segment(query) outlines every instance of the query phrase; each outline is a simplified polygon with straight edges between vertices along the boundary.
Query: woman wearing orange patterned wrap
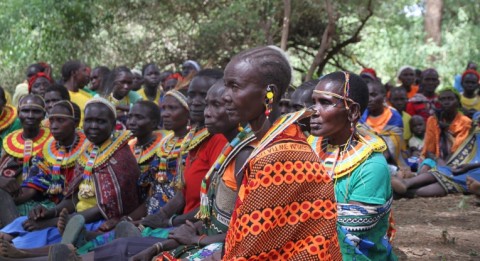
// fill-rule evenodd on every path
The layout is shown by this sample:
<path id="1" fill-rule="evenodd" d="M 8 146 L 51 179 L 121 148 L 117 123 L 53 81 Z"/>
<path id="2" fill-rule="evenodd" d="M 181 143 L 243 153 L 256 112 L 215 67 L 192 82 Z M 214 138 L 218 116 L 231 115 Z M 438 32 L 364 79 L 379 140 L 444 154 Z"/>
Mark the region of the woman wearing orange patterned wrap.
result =
<path id="1" fill-rule="evenodd" d="M 291 77 L 291 68 L 281 49 L 269 46 L 256 48 L 242 52 L 233 58 L 226 68 L 224 78 L 227 89 L 224 95 L 228 115 L 230 119 L 249 123 L 259 143 L 247 160 L 244 168 L 237 180 L 241 182 L 235 209 L 227 233 L 224 260 L 264 259 L 279 260 L 341 260 L 335 225 L 336 219 L 336 204 L 334 199 L 332 179 L 328 177 L 314 152 L 309 146 L 302 132 L 295 122 L 305 116 L 305 111 L 284 115 L 278 119 L 280 98 L 290 83 Z"/>

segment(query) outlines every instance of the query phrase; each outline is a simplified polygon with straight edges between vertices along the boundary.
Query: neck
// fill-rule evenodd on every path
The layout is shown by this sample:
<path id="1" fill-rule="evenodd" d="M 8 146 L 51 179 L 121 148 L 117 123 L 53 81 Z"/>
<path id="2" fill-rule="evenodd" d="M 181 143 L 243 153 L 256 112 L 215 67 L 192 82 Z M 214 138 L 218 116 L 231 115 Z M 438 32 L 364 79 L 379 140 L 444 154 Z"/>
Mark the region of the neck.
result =
<path id="1" fill-rule="evenodd" d="M 120 101 L 121 100 L 126 97 L 124 95 L 122 98 L 122 96 L 115 93 L 112 93 L 113 98 L 115 98 L 115 99 Z"/>
<path id="2" fill-rule="evenodd" d="M 456 116 L 458 112 L 456 109 L 455 110 L 449 111 L 445 111 L 442 113 L 442 117 L 445 121 L 450 122 L 452 122 Z"/>
<path id="3" fill-rule="evenodd" d="M 402 84 L 402 86 L 407 92 L 407 93 L 411 91 L 411 85 L 406 85 Z"/>
<path id="4" fill-rule="evenodd" d="M 188 132 L 187 127 L 185 126 L 183 127 L 182 128 L 178 130 L 174 130 L 174 136 L 177 137 L 185 137 Z"/>
<path id="5" fill-rule="evenodd" d="M 197 129 L 198 130 L 203 129 L 205 124 L 205 122 L 203 121 L 201 122 L 191 122 L 191 126 L 192 128 L 196 127 Z"/>
<path id="6" fill-rule="evenodd" d="M 469 98 L 474 98 L 475 96 L 475 92 L 468 92 L 464 91 L 463 94 L 464 97 Z"/>
<path id="7" fill-rule="evenodd" d="M 138 146 L 142 146 L 147 144 L 151 139 L 152 141 L 153 135 L 153 133 L 151 132 L 146 135 L 142 137 L 137 137 L 137 141 L 136 145 Z"/>
<path id="8" fill-rule="evenodd" d="M 427 98 L 431 98 L 435 96 L 435 92 L 425 91 L 423 92 L 424 96 L 426 96 Z"/>
<path id="9" fill-rule="evenodd" d="M 34 128 L 36 129 L 23 129 L 23 135 L 22 135 L 24 139 L 33 139 L 38 135 L 40 130 L 39 128 Z"/>
<path id="10" fill-rule="evenodd" d="M 74 92 L 78 92 L 79 88 L 76 83 L 75 83 L 73 79 L 72 79 L 68 80 L 68 81 L 64 83 L 64 86 L 70 91 Z"/>
<path id="11" fill-rule="evenodd" d="M 224 133 L 223 134 L 228 141 L 229 142 L 230 142 L 236 137 L 239 132 L 237 128 L 234 128 Z"/>
<path id="12" fill-rule="evenodd" d="M 144 90 L 145 94 L 149 97 L 156 97 L 157 92 L 157 88 L 155 87 L 153 87 L 145 86 Z"/>
<path id="13" fill-rule="evenodd" d="M 383 106 L 377 110 L 369 110 L 369 115 L 372 116 L 376 117 L 377 116 L 381 115 L 384 111 L 384 107 Z"/>
<path id="14" fill-rule="evenodd" d="M 328 143 L 332 145 L 342 145 L 348 142 L 348 141 L 352 135 L 352 133 L 349 126 L 345 126 L 345 131 L 339 133 L 335 136 L 328 137 Z"/>
<path id="15" fill-rule="evenodd" d="M 270 128 L 272 124 L 270 120 L 266 118 L 267 117 L 263 114 L 255 120 L 250 122 L 249 122 L 252 129 L 257 139 L 257 140 L 261 140 Z"/>
<path id="16" fill-rule="evenodd" d="M 75 141 L 76 136 L 75 132 L 71 135 L 69 135 L 69 137 L 63 140 L 59 140 L 58 142 L 60 146 L 68 147 L 72 146 Z"/>

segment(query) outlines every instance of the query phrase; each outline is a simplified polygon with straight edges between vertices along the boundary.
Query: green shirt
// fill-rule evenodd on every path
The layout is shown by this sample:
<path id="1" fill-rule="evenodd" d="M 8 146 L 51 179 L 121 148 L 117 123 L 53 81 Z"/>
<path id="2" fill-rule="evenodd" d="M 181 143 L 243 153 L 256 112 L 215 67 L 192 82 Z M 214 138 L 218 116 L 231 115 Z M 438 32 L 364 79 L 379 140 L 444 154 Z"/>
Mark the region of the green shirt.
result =
<path id="1" fill-rule="evenodd" d="M 359 202 L 368 205 L 380 206 L 386 203 L 392 195 L 390 176 L 386 161 L 382 153 L 375 152 L 369 157 L 349 175 L 346 175 L 336 180 L 335 187 L 335 194 L 338 203 L 347 203 L 353 201 Z M 363 239 L 373 242 L 375 245 L 369 249 L 365 256 L 361 255 L 355 254 L 355 248 L 347 243 L 342 241 L 346 238 L 340 228 L 343 224 L 337 223 L 337 228 L 342 255 L 344 260 L 396 260 L 394 253 L 388 250 L 385 244 L 388 240 L 386 236 L 389 225 L 389 213 L 386 213 L 378 222 L 374 227 L 365 231 L 351 232 L 350 233 Z M 362 219 L 373 217 L 377 215 L 371 214 L 357 216 L 349 216 L 348 227 L 363 226 Z"/>

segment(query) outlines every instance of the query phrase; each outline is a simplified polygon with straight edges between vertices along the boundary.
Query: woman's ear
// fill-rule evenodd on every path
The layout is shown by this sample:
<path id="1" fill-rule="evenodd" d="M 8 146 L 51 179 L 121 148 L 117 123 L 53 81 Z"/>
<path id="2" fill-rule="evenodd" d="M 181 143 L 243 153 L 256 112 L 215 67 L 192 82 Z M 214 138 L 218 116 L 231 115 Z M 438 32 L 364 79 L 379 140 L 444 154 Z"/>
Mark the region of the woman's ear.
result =
<path id="1" fill-rule="evenodd" d="M 361 115 L 360 110 L 360 105 L 356 103 L 354 103 L 350 105 L 350 108 L 348 112 L 348 120 L 351 122 L 356 122 L 360 119 Z"/>

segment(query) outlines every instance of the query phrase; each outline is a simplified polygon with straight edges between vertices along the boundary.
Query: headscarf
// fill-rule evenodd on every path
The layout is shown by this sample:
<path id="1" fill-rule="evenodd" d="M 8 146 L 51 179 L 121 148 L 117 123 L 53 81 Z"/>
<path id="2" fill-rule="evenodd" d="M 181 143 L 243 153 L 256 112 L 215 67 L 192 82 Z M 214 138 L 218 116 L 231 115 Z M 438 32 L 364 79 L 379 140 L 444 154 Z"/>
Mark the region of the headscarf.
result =
<path id="1" fill-rule="evenodd" d="M 445 87 L 437 88 L 436 92 L 437 94 L 438 95 L 444 92 L 448 91 L 453 92 L 458 100 L 459 104 L 461 100 L 460 92 L 459 94 L 458 90 L 453 87 L 447 86 L 443 86 Z"/>
<path id="2" fill-rule="evenodd" d="M 181 105 L 188 111 L 189 111 L 189 107 L 187 102 L 187 98 L 180 92 L 176 90 L 170 90 L 165 94 L 165 98 L 167 96 L 171 96 L 178 100 Z"/>
<path id="3" fill-rule="evenodd" d="M 377 78 L 376 71 L 372 68 L 365 68 L 361 71 L 360 75 L 362 76 L 363 75 L 368 77 L 372 79 L 372 80 L 376 80 Z"/>
<path id="4" fill-rule="evenodd" d="M 196 61 L 192 60 L 188 60 L 183 63 L 184 66 L 188 65 L 193 67 L 197 72 L 201 70 L 201 67 L 200 66 Z"/>
<path id="5" fill-rule="evenodd" d="M 46 73 L 42 72 L 39 72 L 29 78 L 28 83 L 28 93 L 31 93 L 31 90 L 33 85 L 38 78 L 42 78 L 42 77 L 47 79 L 50 83 L 53 83 L 52 79 Z"/>
<path id="6" fill-rule="evenodd" d="M 117 116 L 116 109 L 114 105 L 106 99 L 102 97 L 95 97 L 91 99 L 85 104 L 85 109 L 91 104 L 102 104 L 106 106 L 113 114 L 116 120 Z"/>
<path id="7" fill-rule="evenodd" d="M 397 78 L 398 79 L 402 72 L 407 69 L 411 69 L 415 74 L 415 68 L 413 66 L 407 65 L 403 65 L 405 66 L 400 67 L 398 71 L 396 76 Z"/>
<path id="8" fill-rule="evenodd" d="M 477 78 L 477 79 L 480 83 L 480 74 L 475 70 L 471 69 L 467 69 L 462 75 L 461 80 L 463 82 L 464 77 L 469 74 L 474 74 Z"/>

